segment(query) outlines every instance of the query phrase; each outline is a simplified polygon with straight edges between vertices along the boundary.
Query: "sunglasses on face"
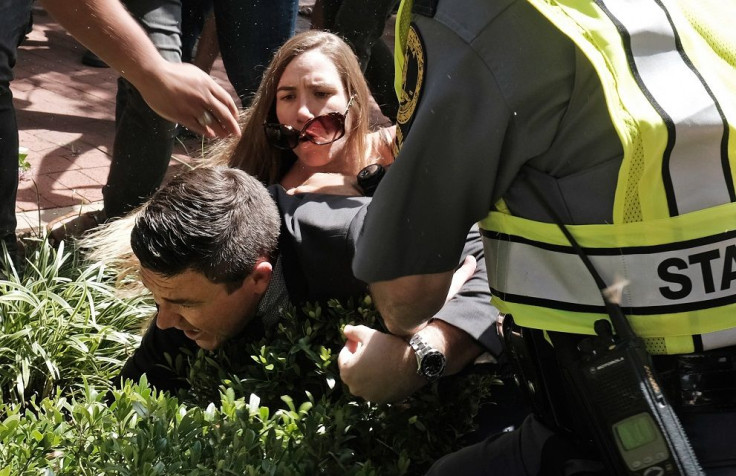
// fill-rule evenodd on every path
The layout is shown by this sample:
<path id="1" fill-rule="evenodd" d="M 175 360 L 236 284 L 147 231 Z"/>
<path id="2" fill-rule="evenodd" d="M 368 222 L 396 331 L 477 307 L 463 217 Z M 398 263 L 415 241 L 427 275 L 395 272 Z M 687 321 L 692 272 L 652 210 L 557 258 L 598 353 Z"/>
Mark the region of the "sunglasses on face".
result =
<path id="1" fill-rule="evenodd" d="M 301 130 L 297 130 L 290 126 L 278 123 L 272 123 L 264 122 L 264 128 L 267 139 L 273 147 L 284 150 L 290 150 L 296 148 L 300 142 L 308 141 L 318 145 L 325 145 L 330 144 L 342 138 L 345 134 L 345 124 L 347 115 L 355 97 L 356 96 L 352 96 L 348 103 L 345 113 L 333 112 L 314 117 L 305 123 Z"/>

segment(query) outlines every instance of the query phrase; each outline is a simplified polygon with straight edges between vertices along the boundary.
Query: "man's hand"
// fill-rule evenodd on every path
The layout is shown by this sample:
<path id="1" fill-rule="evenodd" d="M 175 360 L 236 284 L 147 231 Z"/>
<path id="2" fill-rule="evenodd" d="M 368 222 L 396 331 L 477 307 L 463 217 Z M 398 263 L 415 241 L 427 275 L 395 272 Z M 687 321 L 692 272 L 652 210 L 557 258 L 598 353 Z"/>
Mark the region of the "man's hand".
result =
<path id="1" fill-rule="evenodd" d="M 341 379 L 349 388 L 351 393 L 370 401 L 378 403 L 401 401 L 428 382 L 416 373 L 417 363 L 413 351 L 405 340 L 393 335 L 380 332 L 365 326 L 348 326 L 343 330 L 347 340 L 338 357 Z"/>
<path id="2" fill-rule="evenodd" d="M 206 137 L 223 137 L 231 135 L 239 136 L 238 110 L 230 94 L 220 86 L 207 74 L 192 64 L 184 63 L 172 63 L 163 61 L 160 68 L 153 76 L 157 81 L 143 81 L 136 86 L 147 103 L 161 116 L 173 122 L 180 123 L 188 129 Z"/>
<path id="3" fill-rule="evenodd" d="M 348 386 L 351 393 L 370 401 L 380 403 L 401 401 L 428 383 L 425 378 L 417 374 L 417 362 L 415 353 L 404 339 L 363 326 L 348 326 L 343 330 L 347 340 L 338 357 L 341 380 Z M 453 375 L 472 363 L 484 350 L 479 343 L 464 331 L 439 319 L 433 319 L 421 332 L 422 337 L 430 345 L 444 354 L 447 360 L 444 375 Z"/>
<path id="4" fill-rule="evenodd" d="M 240 136 L 237 120 L 238 111 L 233 100 L 227 92 L 205 73 L 193 65 L 170 63 L 163 59 L 139 24 L 133 19 L 118 0 L 41 0 L 45 9 L 79 41 L 91 50 L 136 87 L 150 106 L 165 119 L 182 124 L 193 131 L 208 137 L 233 135 Z"/>

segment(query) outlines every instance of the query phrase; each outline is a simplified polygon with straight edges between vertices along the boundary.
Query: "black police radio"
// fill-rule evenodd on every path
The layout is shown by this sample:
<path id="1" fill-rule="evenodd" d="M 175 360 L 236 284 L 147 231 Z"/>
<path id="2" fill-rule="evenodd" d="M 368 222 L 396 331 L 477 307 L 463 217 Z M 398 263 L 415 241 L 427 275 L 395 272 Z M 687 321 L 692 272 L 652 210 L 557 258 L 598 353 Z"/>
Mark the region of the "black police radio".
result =
<path id="1" fill-rule="evenodd" d="M 563 373 L 584 412 L 595 442 L 606 461 L 608 468 L 618 475 L 654 476 L 675 475 L 699 476 L 704 474 L 676 414 L 664 395 L 643 340 L 635 334 L 621 308 L 610 296 L 606 284 L 586 254 L 538 189 L 532 187 L 534 193 L 547 210 L 585 265 L 601 292 L 609 320 L 601 319 L 593 323 L 596 335 L 583 339 L 572 352 L 564 335 L 550 333 L 553 344 L 564 348 Z"/>
<path id="2" fill-rule="evenodd" d="M 620 320 L 614 317 L 617 337 L 613 336 L 610 323 L 606 320 L 598 320 L 595 324 L 597 335 L 583 340 L 579 346 L 581 359 L 565 369 L 586 412 L 592 433 L 611 469 L 615 469 L 615 474 L 647 476 L 674 475 L 703 475 L 678 419 L 663 393 L 642 340 L 634 335 L 625 317 L 620 313 Z M 621 330 L 621 323 L 630 330 Z"/>

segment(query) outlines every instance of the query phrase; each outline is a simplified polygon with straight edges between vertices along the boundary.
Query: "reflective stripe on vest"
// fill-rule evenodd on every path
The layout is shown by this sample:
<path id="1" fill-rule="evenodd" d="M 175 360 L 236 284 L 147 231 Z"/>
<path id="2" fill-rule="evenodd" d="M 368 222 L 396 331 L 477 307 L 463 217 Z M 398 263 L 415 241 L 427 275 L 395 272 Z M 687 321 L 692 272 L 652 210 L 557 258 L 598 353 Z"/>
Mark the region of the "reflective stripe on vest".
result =
<path id="1" fill-rule="evenodd" d="M 688 352 L 723 342 L 715 333 L 736 327 L 736 228 L 724 232 L 721 223 L 736 222 L 736 204 L 732 203 L 669 219 L 625 224 L 568 226 L 606 283 L 629 282 L 623 287 L 620 302 L 636 333 L 644 338 L 658 338 L 653 344 L 672 353 Z M 534 222 L 502 213 L 493 213 L 481 223 L 493 302 L 502 312 L 513 314 L 517 323 L 524 326 L 564 332 L 592 334 L 593 321 L 606 316 L 601 293 L 579 257 L 556 225 Z M 693 342 L 692 334 L 709 334 L 709 339 Z"/>
<path id="2" fill-rule="evenodd" d="M 608 9 L 609 15 L 622 33 L 630 51 L 628 61 L 638 84 L 664 122 L 668 132 L 668 140 L 664 153 L 662 170 L 670 217 L 734 201 L 734 191 L 727 151 L 722 145 L 727 144 L 728 128 L 721 109 L 708 85 L 694 67 L 687 53 L 678 45 L 679 35 L 669 13 L 656 1 L 605 0 L 600 7 Z M 705 186 L 711 188 L 707 194 L 699 193 L 700 188 Z"/>
<path id="3" fill-rule="evenodd" d="M 649 339 L 650 351 L 657 353 L 678 353 L 736 343 L 736 242 L 736 212 L 733 171 L 736 154 L 733 125 L 736 121 L 736 37 L 720 25 L 736 12 L 736 6 L 708 1 L 691 6 L 685 1 L 636 0 L 562 1 L 530 0 L 533 5 L 575 42 L 595 67 L 602 84 L 612 121 L 622 142 L 624 154 L 616 192 L 612 225 L 569 226 L 608 285 L 626 278 L 622 304 L 637 333 Z M 516 322 L 527 327 L 578 333 L 592 333 L 592 323 L 603 316 L 603 301 L 593 280 L 556 225 L 535 222 L 493 211 L 482 223 L 494 303 L 501 311 L 514 314 Z"/>

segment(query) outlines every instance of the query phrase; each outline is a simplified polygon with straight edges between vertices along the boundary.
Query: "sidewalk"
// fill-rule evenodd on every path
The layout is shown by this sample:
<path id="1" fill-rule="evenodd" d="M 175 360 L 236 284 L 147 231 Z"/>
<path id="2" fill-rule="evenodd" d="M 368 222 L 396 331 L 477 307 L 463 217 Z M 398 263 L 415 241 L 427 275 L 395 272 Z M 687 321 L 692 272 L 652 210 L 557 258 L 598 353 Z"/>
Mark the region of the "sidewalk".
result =
<path id="1" fill-rule="evenodd" d="M 84 49 L 39 6 L 34 8 L 34 28 L 19 50 L 19 57 L 15 69 L 16 78 L 11 84 L 18 121 L 20 145 L 29 149 L 27 160 L 31 168 L 21 173 L 16 208 L 19 232 L 38 232 L 50 221 L 65 214 L 103 208 L 101 189 L 106 181 L 111 159 L 111 150 L 114 134 L 114 116 L 117 73 L 113 70 L 82 66 L 81 59 Z M 170 165 L 169 174 L 174 173 L 201 153 L 201 141 L 190 140 L 177 144 Z M 236 98 L 235 94 L 227 79 L 221 60 L 217 59 L 212 72 L 213 78 Z M 308 19 L 298 16 L 297 30 L 308 28 Z M 312 4 L 314 0 L 305 0 L 302 4 Z"/>

